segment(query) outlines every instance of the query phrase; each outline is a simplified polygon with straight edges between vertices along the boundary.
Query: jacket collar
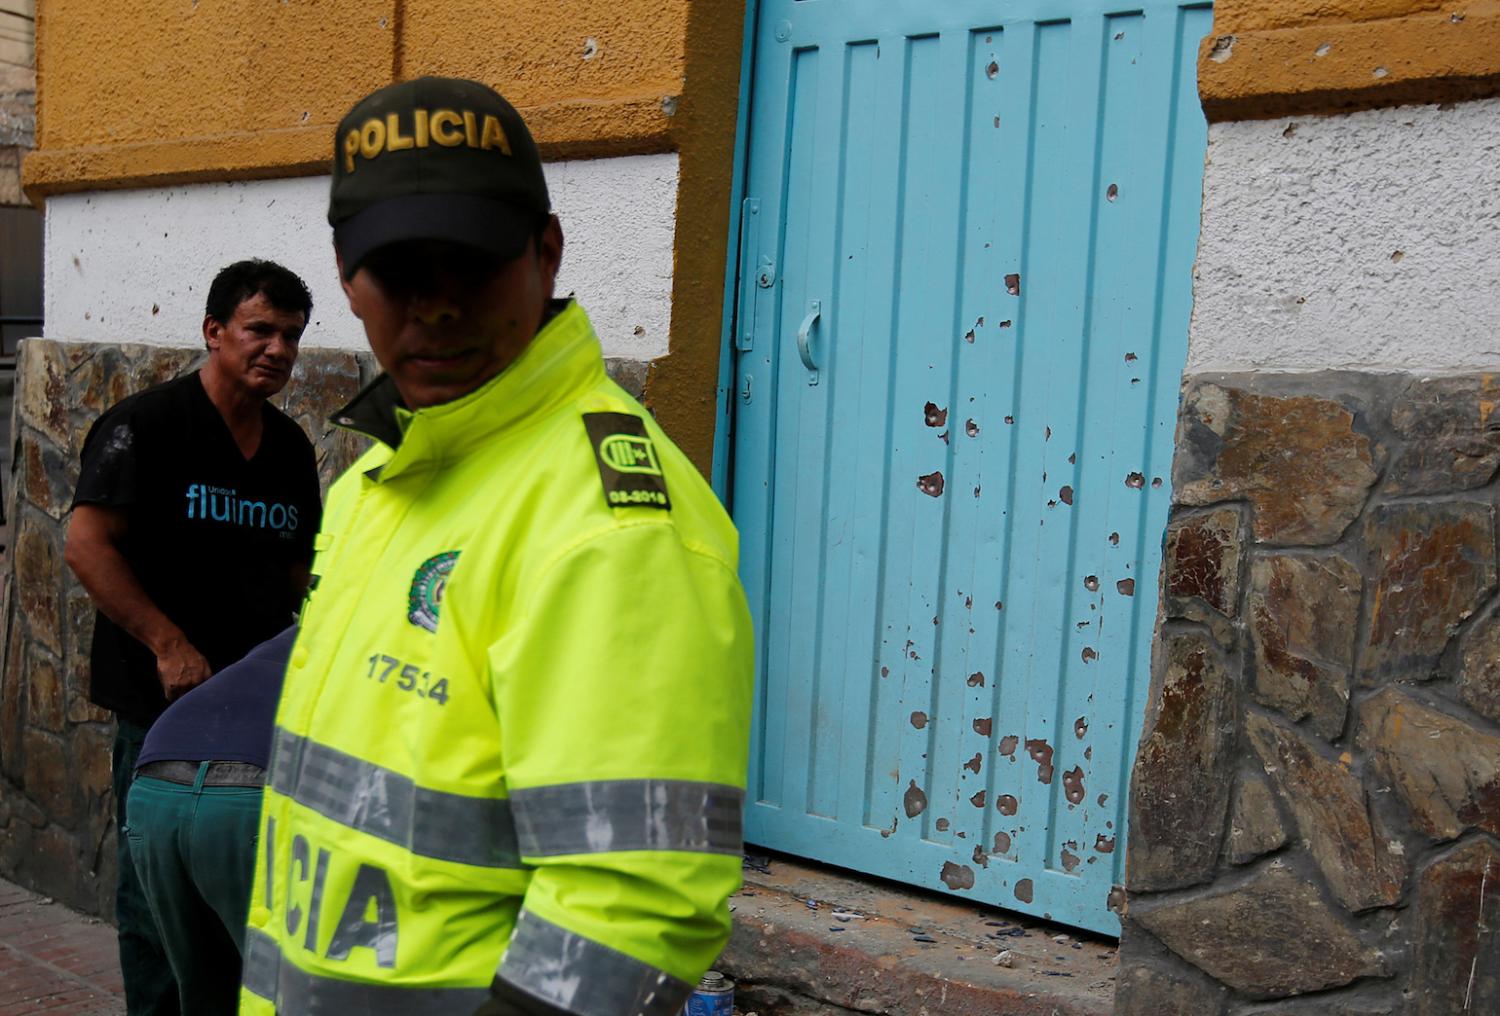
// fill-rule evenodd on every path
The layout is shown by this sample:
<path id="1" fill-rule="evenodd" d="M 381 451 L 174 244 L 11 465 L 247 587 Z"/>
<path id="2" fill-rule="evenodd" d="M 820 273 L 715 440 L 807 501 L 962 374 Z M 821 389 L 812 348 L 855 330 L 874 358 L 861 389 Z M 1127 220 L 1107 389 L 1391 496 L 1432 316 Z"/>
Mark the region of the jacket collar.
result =
<path id="1" fill-rule="evenodd" d="M 475 391 L 453 401 L 413 411 L 406 409 L 391 378 L 383 373 L 363 389 L 330 422 L 370 437 L 380 443 L 368 453 L 366 475 L 381 483 L 414 468 L 434 468 L 459 458 L 497 433 L 516 426 L 568 400 L 599 381 L 603 375 L 602 349 L 586 313 L 575 301 L 553 301 L 552 315 L 515 362 Z"/>

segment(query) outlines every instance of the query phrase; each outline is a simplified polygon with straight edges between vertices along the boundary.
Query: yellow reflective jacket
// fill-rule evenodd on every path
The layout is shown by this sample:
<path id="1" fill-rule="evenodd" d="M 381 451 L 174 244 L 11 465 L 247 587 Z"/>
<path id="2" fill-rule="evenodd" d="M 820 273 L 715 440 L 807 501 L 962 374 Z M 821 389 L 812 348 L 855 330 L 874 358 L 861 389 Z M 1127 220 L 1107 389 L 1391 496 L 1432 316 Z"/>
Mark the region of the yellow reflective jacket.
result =
<path id="1" fill-rule="evenodd" d="M 412 413 L 398 407 L 388 379 L 366 388 L 336 420 L 378 440 L 330 490 L 309 593 L 279 706 L 246 945 L 242 1014 L 468 1014 L 498 977 L 531 996 L 581 1016 L 674 1014 L 729 936 L 728 896 L 740 883 L 741 822 L 752 680 L 751 623 L 736 572 L 737 535 L 708 485 L 641 407 L 605 375 L 598 341 L 582 309 L 569 302 L 506 371 L 465 398 Z"/>

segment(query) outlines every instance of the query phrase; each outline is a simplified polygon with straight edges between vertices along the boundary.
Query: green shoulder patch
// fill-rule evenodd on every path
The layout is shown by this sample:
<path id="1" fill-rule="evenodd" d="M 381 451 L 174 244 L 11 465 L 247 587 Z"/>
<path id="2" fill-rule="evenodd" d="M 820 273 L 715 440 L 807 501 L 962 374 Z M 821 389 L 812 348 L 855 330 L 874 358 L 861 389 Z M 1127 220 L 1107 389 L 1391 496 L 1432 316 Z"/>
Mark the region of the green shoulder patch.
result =
<path id="1" fill-rule="evenodd" d="M 583 414 L 583 420 L 595 453 L 606 500 L 611 507 L 651 507 L 670 510 L 671 505 L 659 457 L 642 419 L 629 413 L 599 412 Z"/>

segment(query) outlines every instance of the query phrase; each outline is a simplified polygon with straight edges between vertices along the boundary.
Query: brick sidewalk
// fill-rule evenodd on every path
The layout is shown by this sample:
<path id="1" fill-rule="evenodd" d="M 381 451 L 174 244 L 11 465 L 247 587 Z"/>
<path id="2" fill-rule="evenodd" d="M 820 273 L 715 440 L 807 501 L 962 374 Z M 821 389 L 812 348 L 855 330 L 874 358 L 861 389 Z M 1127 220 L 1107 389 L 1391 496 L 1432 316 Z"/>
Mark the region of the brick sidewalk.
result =
<path id="1" fill-rule="evenodd" d="M 95 919 L 88 918 L 0 878 L 0 1016 L 46 1013 L 62 1016 L 120 1016 L 125 1010 L 114 928 Z"/>

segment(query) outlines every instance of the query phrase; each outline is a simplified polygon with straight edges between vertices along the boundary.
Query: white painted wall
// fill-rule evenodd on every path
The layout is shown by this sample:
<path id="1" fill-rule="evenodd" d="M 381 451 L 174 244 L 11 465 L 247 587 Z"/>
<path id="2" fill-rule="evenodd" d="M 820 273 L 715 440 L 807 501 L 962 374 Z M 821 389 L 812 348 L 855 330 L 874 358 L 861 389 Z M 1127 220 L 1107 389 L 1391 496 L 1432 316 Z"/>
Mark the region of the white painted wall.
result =
<path id="1" fill-rule="evenodd" d="M 1450 107 L 1412 106 L 1335 116 L 1227 123 L 1211 126 L 1188 371 L 1263 369 L 1302 370 L 1333 368 L 1438 371 L 1500 369 L 1500 98 Z"/>
<path id="2" fill-rule="evenodd" d="M 44 264 L 45 337 L 64 340 L 199 345 L 206 288 L 219 267 L 251 255 L 278 261 L 304 277 L 316 302 L 305 346 L 364 348 L 361 324 L 350 314 L 338 281 L 327 217 L 327 176 L 59 195 L 47 200 Z M 545 168 L 552 198 L 566 237 L 558 293 L 575 292 L 597 327 L 607 355 L 650 360 L 666 353 L 670 320 L 678 167 L 676 154 L 551 163 Z"/>

